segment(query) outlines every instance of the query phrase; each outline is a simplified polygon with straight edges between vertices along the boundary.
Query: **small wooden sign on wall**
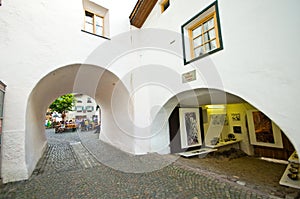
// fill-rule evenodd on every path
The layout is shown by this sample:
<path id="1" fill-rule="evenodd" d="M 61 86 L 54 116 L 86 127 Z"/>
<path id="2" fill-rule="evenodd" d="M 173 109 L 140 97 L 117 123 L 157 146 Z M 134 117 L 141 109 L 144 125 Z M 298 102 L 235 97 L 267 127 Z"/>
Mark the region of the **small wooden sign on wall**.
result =
<path id="1" fill-rule="evenodd" d="M 182 83 L 185 83 L 190 82 L 196 80 L 196 70 L 195 70 L 182 74 Z"/>

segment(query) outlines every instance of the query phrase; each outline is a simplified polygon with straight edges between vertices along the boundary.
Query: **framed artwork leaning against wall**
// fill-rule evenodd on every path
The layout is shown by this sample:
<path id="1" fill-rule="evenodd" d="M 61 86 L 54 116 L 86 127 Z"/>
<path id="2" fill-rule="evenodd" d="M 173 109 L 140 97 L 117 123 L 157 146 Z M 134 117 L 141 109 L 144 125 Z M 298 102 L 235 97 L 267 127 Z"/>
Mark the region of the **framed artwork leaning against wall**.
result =
<path id="1" fill-rule="evenodd" d="M 280 128 L 269 118 L 263 113 L 257 110 L 251 110 L 247 111 L 247 116 L 249 132 L 250 142 L 253 145 L 258 145 L 262 146 L 279 148 L 283 148 L 283 144 L 281 134 Z"/>
<path id="2" fill-rule="evenodd" d="M 200 119 L 199 108 L 179 108 L 179 112 L 180 132 L 181 144 L 181 148 L 186 148 L 191 147 L 198 146 L 202 145 L 201 131 L 200 126 Z"/>

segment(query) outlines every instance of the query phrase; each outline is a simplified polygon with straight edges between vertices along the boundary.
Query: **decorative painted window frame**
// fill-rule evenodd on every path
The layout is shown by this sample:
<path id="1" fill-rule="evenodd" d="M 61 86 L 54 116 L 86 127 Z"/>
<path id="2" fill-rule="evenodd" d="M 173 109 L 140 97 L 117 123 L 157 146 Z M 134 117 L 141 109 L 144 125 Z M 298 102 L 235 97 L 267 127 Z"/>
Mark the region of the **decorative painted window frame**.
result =
<path id="1" fill-rule="evenodd" d="M 217 1 L 215 1 L 203 10 L 197 14 L 181 26 L 182 37 L 183 49 L 184 61 L 184 65 L 186 65 L 192 62 L 214 53 L 223 49 L 223 44 L 221 32 L 221 28 L 219 14 L 218 5 Z M 215 31 L 217 44 L 217 48 L 198 56 L 194 56 L 193 53 L 194 50 L 193 45 L 193 37 L 191 33 L 194 29 L 207 21 L 213 17 L 214 18 L 214 22 L 216 27 L 214 27 Z"/>

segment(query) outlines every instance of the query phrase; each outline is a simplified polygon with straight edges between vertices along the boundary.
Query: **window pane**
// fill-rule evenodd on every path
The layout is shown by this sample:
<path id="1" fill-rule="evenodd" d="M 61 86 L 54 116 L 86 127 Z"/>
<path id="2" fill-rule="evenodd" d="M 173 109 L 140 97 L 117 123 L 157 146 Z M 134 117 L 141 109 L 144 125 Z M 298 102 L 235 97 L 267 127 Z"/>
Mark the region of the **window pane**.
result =
<path id="1" fill-rule="evenodd" d="M 85 30 L 89 32 L 93 33 L 93 25 L 89 23 L 86 23 L 85 26 Z"/>
<path id="2" fill-rule="evenodd" d="M 210 48 L 209 43 L 206 43 L 205 46 L 205 51 L 208 52 L 210 51 Z"/>
<path id="3" fill-rule="evenodd" d="M 88 17 L 93 17 L 94 14 L 90 12 L 86 11 L 85 10 L 85 15 Z"/>
<path id="4" fill-rule="evenodd" d="M 203 46 L 201 46 L 199 47 L 195 49 L 194 48 L 195 57 L 197 57 L 204 54 L 204 51 Z"/>
<path id="5" fill-rule="evenodd" d="M 208 22 L 206 22 L 203 24 L 204 30 L 203 29 L 204 32 L 208 30 Z"/>
<path id="6" fill-rule="evenodd" d="M 87 15 L 85 19 L 86 23 L 88 23 L 92 24 L 93 22 L 93 18 L 88 16 Z"/>
<path id="7" fill-rule="evenodd" d="M 96 25 L 103 26 L 103 18 L 98 16 L 95 16 L 95 19 Z"/>
<path id="8" fill-rule="evenodd" d="M 216 40 L 213 40 L 210 42 L 211 46 L 211 50 L 213 50 L 217 48 Z"/>
<path id="9" fill-rule="evenodd" d="M 207 22 L 208 24 L 208 29 L 210 29 L 214 27 L 214 19 L 212 18 Z"/>
<path id="10" fill-rule="evenodd" d="M 195 58 L 196 57 L 198 57 L 200 52 L 200 48 L 198 48 L 194 49 Z"/>
<path id="11" fill-rule="evenodd" d="M 205 33 L 204 36 L 204 42 L 207 42 L 209 40 L 208 37 L 208 33 Z"/>
<path id="12" fill-rule="evenodd" d="M 81 106 L 76 106 L 76 110 L 78 111 L 82 111 L 83 109 L 83 107 Z"/>
<path id="13" fill-rule="evenodd" d="M 194 40 L 194 46 L 196 47 L 202 44 L 202 36 L 199 37 L 195 39 Z"/>
<path id="14" fill-rule="evenodd" d="M 209 38 L 212 39 L 216 38 L 215 29 L 213 29 L 209 31 Z"/>
<path id="15" fill-rule="evenodd" d="M 197 27 L 197 28 L 193 30 L 193 38 L 195 38 L 197 36 L 202 34 L 202 26 L 201 26 Z"/>
<path id="16" fill-rule="evenodd" d="M 99 35 L 103 35 L 103 28 L 100 26 L 96 26 L 96 33 L 95 34 Z"/>

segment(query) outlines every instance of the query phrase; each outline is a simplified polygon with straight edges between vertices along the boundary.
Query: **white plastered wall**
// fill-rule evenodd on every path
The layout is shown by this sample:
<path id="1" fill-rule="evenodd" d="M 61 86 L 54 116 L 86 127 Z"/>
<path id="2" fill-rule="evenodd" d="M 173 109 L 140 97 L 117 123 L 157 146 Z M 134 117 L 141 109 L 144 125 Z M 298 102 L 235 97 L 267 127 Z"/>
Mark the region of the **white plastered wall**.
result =
<path id="1" fill-rule="evenodd" d="M 299 43 L 300 17 L 297 16 L 298 0 L 293 0 L 288 3 L 268 1 L 242 2 L 237 0 L 233 2 L 219 1 L 219 8 L 224 49 L 192 65 L 183 66 L 181 42 L 180 26 L 211 3 L 211 0 L 197 1 L 171 0 L 170 7 L 161 15 L 157 5 L 150 15 L 143 28 L 148 27 L 171 30 L 167 32 L 158 29 L 145 35 L 142 30 L 134 31 L 116 37 L 97 48 L 105 40 L 82 32 L 84 14 L 81 1 L 24 1 L 18 0 L 13 2 L 8 1 L 1 8 L 0 16 L 1 34 L 0 40 L 1 56 L 1 78 L 7 85 L 4 112 L 2 159 L 2 176 L 4 182 L 19 180 L 28 178 L 45 146 L 45 139 L 43 135 L 35 137 L 33 133 L 42 130 L 43 119 L 37 126 L 26 126 L 30 117 L 38 123 L 38 116 L 42 115 L 36 108 L 46 111 L 46 106 L 60 94 L 69 91 L 67 84 L 52 93 L 52 99 L 46 103 L 34 106 L 29 104 L 39 102 L 34 97 L 39 90 L 38 82 L 44 77 L 60 67 L 77 63 L 90 64 L 108 69 L 122 81 L 118 82 L 103 81 L 96 90 L 107 89 L 112 93 L 105 95 L 96 92 L 94 87 L 89 90 L 78 87 L 77 91 L 82 91 L 94 98 L 103 108 L 103 117 L 117 122 L 103 124 L 103 133 L 100 138 L 130 153 L 139 154 L 150 152 L 168 152 L 168 128 L 164 122 L 175 105 L 175 101 L 165 106 L 169 99 L 185 91 L 200 88 L 216 88 L 240 96 L 265 113 L 282 128 L 298 150 L 300 146 L 300 141 L 297 131 L 299 127 L 297 119 L 299 97 L 299 64 L 297 59 L 300 51 L 295 43 Z M 127 2 L 114 0 L 110 5 L 102 5 L 109 10 L 111 37 L 130 29 L 128 17 L 132 9 Z M 181 83 L 181 74 L 197 68 L 197 80 L 186 84 Z M 113 100 L 120 96 L 124 96 L 123 104 Z M 126 137 L 123 141 L 117 136 L 121 134 Z M 283 34 L 292 39 L 281 39 Z M 277 29 L 279 23 L 283 28 Z"/>
<path id="2" fill-rule="evenodd" d="M 34 92 L 33 90 L 40 80 L 52 71 L 54 71 L 60 67 L 77 63 L 86 63 L 86 59 L 95 49 L 99 45 L 107 40 L 82 32 L 84 21 L 84 11 L 82 1 L 57 1 L 59 0 L 49 1 L 44 0 L 38 1 L 31 0 L 27 1 L 17 0 L 15 1 L 8 1 L 1 6 L 0 19 L 0 42 L 1 58 L 0 62 L 1 72 L 1 80 L 7 84 L 7 87 L 4 106 L 4 122 L 3 120 L 1 175 L 3 182 L 7 182 L 27 179 L 31 174 L 34 167 L 45 147 L 45 136 L 37 132 L 42 130 L 42 124 L 37 123 L 43 115 L 40 111 L 44 110 L 50 101 L 40 104 L 39 99 L 34 97 L 39 93 L 44 91 L 38 88 Z M 130 29 L 128 17 L 134 5 L 134 1 L 128 2 L 121 7 L 118 7 L 119 1 L 111 1 L 103 6 L 106 8 L 116 10 L 109 14 L 110 22 L 109 26 L 110 36 L 116 35 Z M 52 97 L 65 93 L 58 90 L 66 91 L 66 86 L 63 82 L 55 93 L 50 93 Z M 108 130 L 111 127 L 106 125 Z M 44 96 L 40 96 L 42 101 Z M 121 16 L 122 20 L 118 20 Z"/>
<path id="3" fill-rule="evenodd" d="M 283 130 L 298 151 L 300 148 L 300 138 L 298 134 L 299 124 L 297 115 L 300 109 L 297 105 L 300 99 L 299 90 L 300 81 L 298 75 L 300 71 L 299 62 L 297 58 L 300 54 L 299 46 L 300 40 L 298 36 L 300 32 L 300 18 L 297 9 L 300 4 L 298 0 L 293 0 L 288 2 L 280 1 L 240 1 L 236 0 L 231 2 L 223 1 L 218 1 L 221 29 L 224 49 L 210 56 L 222 81 L 223 89 L 225 91 L 241 97 L 266 114 Z M 181 32 L 181 26 L 190 19 L 213 2 L 212 0 L 198 1 L 170 0 L 170 6 L 164 13 L 160 13 L 159 3 L 155 6 L 150 15 L 144 24 L 142 28 L 151 28 L 166 29 L 177 32 Z M 193 69 L 192 65 L 181 66 L 188 71 Z M 198 87 L 202 87 L 199 83 Z"/>

